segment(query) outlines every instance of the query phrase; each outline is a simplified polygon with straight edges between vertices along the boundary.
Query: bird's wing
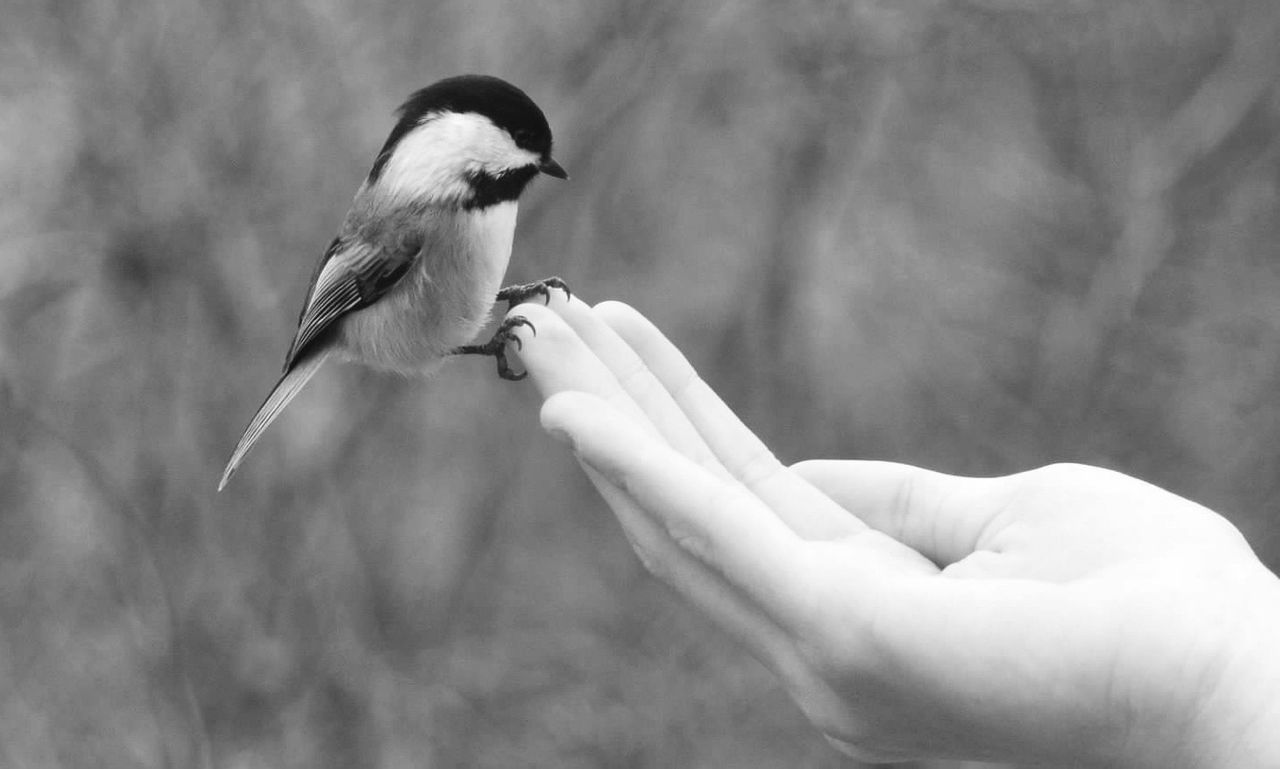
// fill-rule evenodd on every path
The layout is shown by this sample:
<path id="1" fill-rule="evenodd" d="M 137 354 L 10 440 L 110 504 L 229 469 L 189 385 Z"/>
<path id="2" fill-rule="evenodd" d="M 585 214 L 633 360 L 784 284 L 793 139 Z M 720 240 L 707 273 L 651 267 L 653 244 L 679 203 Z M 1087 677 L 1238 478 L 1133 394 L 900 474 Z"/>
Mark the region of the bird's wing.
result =
<path id="1" fill-rule="evenodd" d="M 386 293 L 403 276 L 422 250 L 421 235 L 406 234 L 395 247 L 376 246 L 359 240 L 336 238 L 327 250 L 312 278 L 307 300 L 299 321 L 299 327 L 287 356 L 283 375 L 245 430 L 224 471 L 218 489 L 222 489 L 266 429 L 318 370 L 331 351 L 312 344 L 343 315 L 371 304 Z"/>
<path id="2" fill-rule="evenodd" d="M 218 492 L 224 488 L 233 474 L 267 428 L 319 369 L 329 354 L 327 350 L 320 350 L 304 357 L 286 371 L 254 416 L 243 434 L 225 468 L 218 485 Z"/>
<path id="3" fill-rule="evenodd" d="M 313 276 L 306 303 L 300 316 L 298 328 L 284 364 L 286 373 L 292 368 L 315 340 L 331 328 L 343 315 L 372 304 L 394 286 L 417 257 L 422 245 L 421 237 L 406 237 L 394 246 L 376 245 L 339 236 L 331 243 Z"/>

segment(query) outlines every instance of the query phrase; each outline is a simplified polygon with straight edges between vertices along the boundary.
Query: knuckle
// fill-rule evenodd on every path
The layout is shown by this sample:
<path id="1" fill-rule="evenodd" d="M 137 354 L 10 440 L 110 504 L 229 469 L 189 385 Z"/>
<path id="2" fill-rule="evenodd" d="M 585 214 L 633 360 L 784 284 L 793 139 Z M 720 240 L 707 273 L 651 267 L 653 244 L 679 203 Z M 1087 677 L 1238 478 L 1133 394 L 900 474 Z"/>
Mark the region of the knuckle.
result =
<path id="1" fill-rule="evenodd" d="M 616 373 L 615 377 L 624 390 L 635 396 L 649 396 L 659 387 L 657 381 L 650 370 L 638 359 L 631 359 Z"/>
<path id="2" fill-rule="evenodd" d="M 593 310 L 605 314 L 617 317 L 634 315 L 637 312 L 631 306 L 623 302 L 616 300 L 606 300 L 598 303 L 593 306 Z"/>
<path id="3" fill-rule="evenodd" d="M 634 543 L 633 547 L 642 566 L 649 574 L 660 581 L 668 584 L 672 584 L 673 572 L 668 560 L 657 555 L 653 549 L 641 543 Z"/>
<path id="4" fill-rule="evenodd" d="M 704 562 L 710 563 L 713 559 L 713 555 L 704 538 L 700 536 L 694 531 L 686 527 L 673 524 L 668 526 L 668 536 L 680 551 L 688 552 L 696 558 Z"/>
<path id="5" fill-rule="evenodd" d="M 902 479 L 894 495 L 888 512 L 890 523 L 888 529 L 891 536 L 900 535 L 905 526 L 905 522 L 911 519 L 913 510 L 920 501 L 920 482 L 915 474 L 909 474 Z"/>
<path id="6" fill-rule="evenodd" d="M 763 443 L 752 447 L 749 454 L 730 471 L 748 488 L 754 489 L 774 477 L 782 468 L 781 464 L 770 450 Z"/>
<path id="7" fill-rule="evenodd" d="M 702 381 L 695 370 L 689 367 L 680 373 L 678 380 L 672 387 L 667 388 L 671 394 L 672 398 L 678 402 L 684 402 L 689 394 L 697 387 L 702 385 Z"/>

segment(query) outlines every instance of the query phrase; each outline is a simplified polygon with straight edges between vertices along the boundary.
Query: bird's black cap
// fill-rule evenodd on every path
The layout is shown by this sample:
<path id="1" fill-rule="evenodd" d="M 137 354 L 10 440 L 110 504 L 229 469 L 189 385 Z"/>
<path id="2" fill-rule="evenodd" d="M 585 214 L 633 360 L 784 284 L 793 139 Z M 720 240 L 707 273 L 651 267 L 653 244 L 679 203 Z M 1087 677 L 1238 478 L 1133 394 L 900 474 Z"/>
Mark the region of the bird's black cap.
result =
<path id="1" fill-rule="evenodd" d="M 412 94 L 397 111 L 398 120 L 377 157 L 369 175 L 369 182 L 376 181 L 400 140 L 422 121 L 427 114 L 445 111 L 464 113 L 470 112 L 485 116 L 511 136 L 518 147 L 536 153 L 558 169 L 551 158 L 552 138 L 550 128 L 542 111 L 527 94 L 515 86 L 499 78 L 483 75 L 462 75 L 441 80 Z"/>

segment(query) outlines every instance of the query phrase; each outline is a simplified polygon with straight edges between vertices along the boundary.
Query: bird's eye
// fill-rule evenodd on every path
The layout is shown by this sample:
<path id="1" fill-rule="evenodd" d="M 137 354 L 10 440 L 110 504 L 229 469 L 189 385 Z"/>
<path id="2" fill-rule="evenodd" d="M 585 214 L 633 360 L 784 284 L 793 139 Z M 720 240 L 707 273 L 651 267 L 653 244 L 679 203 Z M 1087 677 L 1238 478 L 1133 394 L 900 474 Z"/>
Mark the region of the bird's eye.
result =
<path id="1" fill-rule="evenodd" d="M 531 144 L 534 139 L 533 132 L 526 129 L 519 129 L 513 133 L 513 139 L 517 146 L 525 146 Z"/>

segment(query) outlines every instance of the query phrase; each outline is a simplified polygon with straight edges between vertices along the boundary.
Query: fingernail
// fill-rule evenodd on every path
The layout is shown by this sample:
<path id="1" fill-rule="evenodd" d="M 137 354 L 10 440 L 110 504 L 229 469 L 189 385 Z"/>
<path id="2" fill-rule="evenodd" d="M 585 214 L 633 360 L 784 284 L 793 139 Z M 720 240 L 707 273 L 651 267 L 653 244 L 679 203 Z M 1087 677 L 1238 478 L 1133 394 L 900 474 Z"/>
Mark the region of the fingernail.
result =
<path id="1" fill-rule="evenodd" d="M 571 435 L 567 432 L 557 427 L 546 427 L 546 432 L 554 439 L 566 445 L 576 453 L 576 446 Z"/>

